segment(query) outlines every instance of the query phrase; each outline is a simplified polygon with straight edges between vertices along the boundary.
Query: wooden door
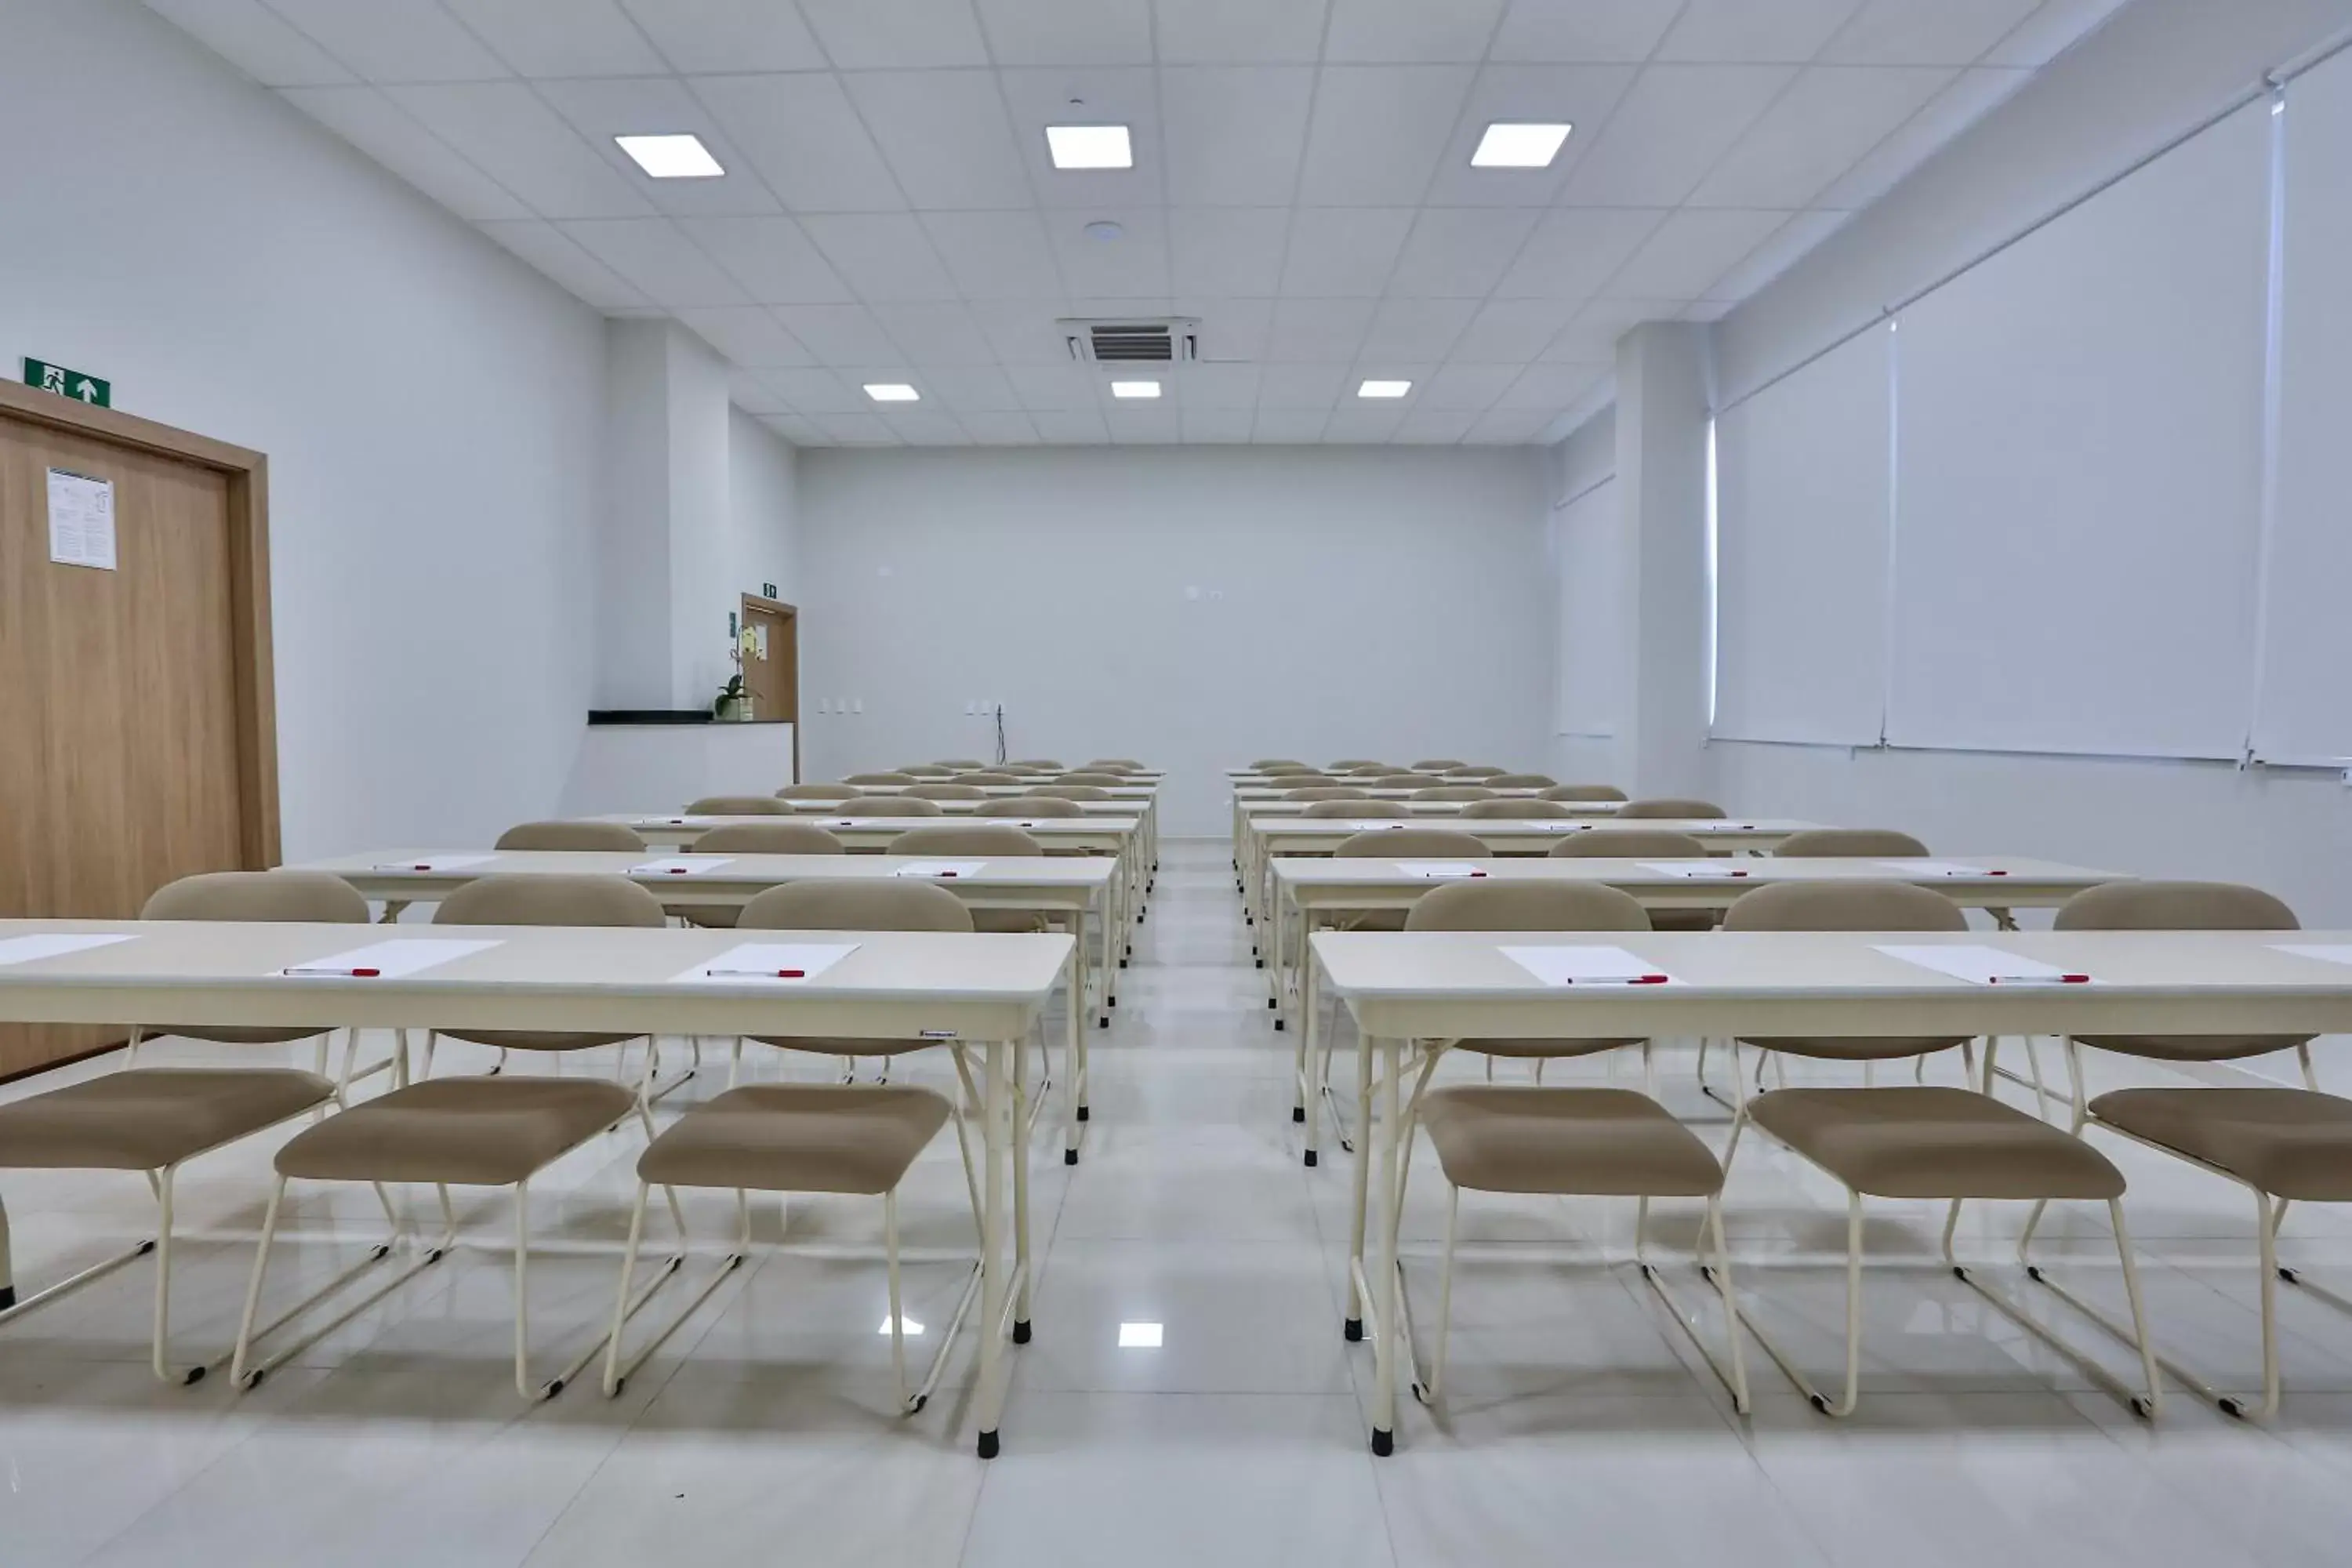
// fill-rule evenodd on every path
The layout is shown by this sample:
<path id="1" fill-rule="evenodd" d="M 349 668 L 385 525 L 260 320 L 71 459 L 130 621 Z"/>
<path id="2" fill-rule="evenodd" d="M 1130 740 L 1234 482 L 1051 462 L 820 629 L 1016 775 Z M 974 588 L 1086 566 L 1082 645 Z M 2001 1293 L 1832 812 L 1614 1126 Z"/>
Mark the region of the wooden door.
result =
<path id="1" fill-rule="evenodd" d="M 780 602 L 747 595 L 742 598 L 742 626 L 751 639 L 743 662 L 746 690 L 751 695 L 755 720 L 798 723 L 797 682 L 796 610 Z"/>
<path id="2" fill-rule="evenodd" d="M 0 400 L 0 915 L 117 918 L 135 915 L 154 889 L 191 872 L 268 865 L 276 859 L 275 778 L 266 705 L 267 641 L 253 638 L 255 570 L 262 573 L 258 613 L 266 617 L 266 566 L 259 544 L 258 457 L 224 468 L 221 449 L 190 438 L 191 455 L 157 446 L 157 426 L 10 387 Z M 116 570 L 58 563 L 50 554 L 49 470 L 110 481 L 113 496 Z M 121 1037 L 121 1029 L 0 1024 L 0 1078 L 85 1053 Z"/>

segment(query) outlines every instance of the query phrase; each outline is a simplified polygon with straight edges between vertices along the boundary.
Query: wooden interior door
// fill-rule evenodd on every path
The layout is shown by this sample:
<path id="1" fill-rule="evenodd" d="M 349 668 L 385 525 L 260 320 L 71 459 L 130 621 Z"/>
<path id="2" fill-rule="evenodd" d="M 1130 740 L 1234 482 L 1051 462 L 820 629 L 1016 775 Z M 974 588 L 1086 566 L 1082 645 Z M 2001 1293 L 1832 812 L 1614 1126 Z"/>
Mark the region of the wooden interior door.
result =
<path id="1" fill-rule="evenodd" d="M 742 626 L 752 636 L 752 646 L 742 661 L 746 689 L 751 695 L 754 720 L 790 722 L 795 725 L 794 775 L 798 775 L 798 668 L 796 637 L 797 616 L 794 606 L 748 594 L 742 600 Z"/>
<path id="2" fill-rule="evenodd" d="M 267 710 L 266 556 L 260 539 L 259 458 L 188 437 L 189 454 L 165 448 L 179 434 L 22 388 L 0 396 L 0 915 L 118 918 L 135 915 L 155 888 L 191 872 L 268 865 L 276 859 L 275 761 Z M 51 560 L 48 471 L 54 468 L 112 483 L 118 564 L 112 571 Z M 12 1076 L 111 1044 L 121 1029 L 0 1024 L 0 1077 Z"/>

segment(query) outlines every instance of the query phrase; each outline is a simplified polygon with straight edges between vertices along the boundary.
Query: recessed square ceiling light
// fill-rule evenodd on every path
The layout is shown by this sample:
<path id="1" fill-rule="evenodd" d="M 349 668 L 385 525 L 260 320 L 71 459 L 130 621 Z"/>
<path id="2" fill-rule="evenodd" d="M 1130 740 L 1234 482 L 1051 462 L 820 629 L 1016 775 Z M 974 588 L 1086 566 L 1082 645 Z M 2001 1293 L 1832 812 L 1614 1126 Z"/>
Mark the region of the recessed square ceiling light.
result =
<path id="1" fill-rule="evenodd" d="M 1116 169 L 1132 168 L 1133 161 L 1129 127 L 1125 124 L 1047 126 L 1045 131 L 1053 166 L 1062 170 Z"/>
<path id="2" fill-rule="evenodd" d="M 722 176 L 726 172 L 697 137 L 691 134 L 616 135 L 615 142 L 648 176 L 658 179 L 709 178 Z"/>
<path id="3" fill-rule="evenodd" d="M 1158 1321 L 1120 1322 L 1118 1332 L 1118 1344 L 1119 1348 L 1161 1348 L 1163 1338 L 1163 1325 Z"/>
<path id="4" fill-rule="evenodd" d="M 1155 380 L 1114 380 L 1109 384 L 1113 397 L 1122 399 L 1158 399 L 1161 395 L 1160 383 Z"/>
<path id="5" fill-rule="evenodd" d="M 1367 379 L 1360 384 L 1357 396 L 1360 398 L 1372 399 L 1389 399 L 1401 398 L 1408 395 L 1413 383 L 1408 380 L 1387 380 Z"/>
<path id="6" fill-rule="evenodd" d="M 1567 123 L 1527 123 L 1496 122 L 1488 125 L 1470 161 L 1474 167 L 1533 169 L 1549 166 L 1573 127 Z"/>
<path id="7" fill-rule="evenodd" d="M 888 384 L 865 384 L 863 389 L 872 400 L 883 403 L 910 403 L 919 401 L 919 395 L 914 387 L 906 384 L 892 383 Z"/>

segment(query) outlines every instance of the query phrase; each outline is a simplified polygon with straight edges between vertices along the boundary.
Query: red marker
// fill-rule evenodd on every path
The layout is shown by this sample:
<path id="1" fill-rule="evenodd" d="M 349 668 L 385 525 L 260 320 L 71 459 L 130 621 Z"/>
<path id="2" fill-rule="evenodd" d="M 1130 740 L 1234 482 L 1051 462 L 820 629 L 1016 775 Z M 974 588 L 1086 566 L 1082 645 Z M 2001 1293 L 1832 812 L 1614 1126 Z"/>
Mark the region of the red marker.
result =
<path id="1" fill-rule="evenodd" d="M 346 969 L 314 966 L 290 966 L 282 972 L 289 976 L 344 977 L 380 977 L 380 968 L 365 967 Z"/>
<path id="2" fill-rule="evenodd" d="M 1987 875 L 1995 877 L 2005 876 L 2009 874 L 2005 869 L 1990 869 L 1986 872 Z"/>
<path id="3" fill-rule="evenodd" d="M 1477 879 L 1487 877 L 1486 871 L 1474 869 L 1470 874 L 1471 878 Z"/>
<path id="4" fill-rule="evenodd" d="M 798 979 L 806 977 L 806 971 L 799 969 L 782 969 L 773 971 L 747 969 L 706 969 L 706 975 L 711 977 L 731 977 Z"/>
<path id="5" fill-rule="evenodd" d="M 946 879 L 951 879 L 960 875 L 956 870 L 942 870 L 937 873 L 940 878 Z"/>

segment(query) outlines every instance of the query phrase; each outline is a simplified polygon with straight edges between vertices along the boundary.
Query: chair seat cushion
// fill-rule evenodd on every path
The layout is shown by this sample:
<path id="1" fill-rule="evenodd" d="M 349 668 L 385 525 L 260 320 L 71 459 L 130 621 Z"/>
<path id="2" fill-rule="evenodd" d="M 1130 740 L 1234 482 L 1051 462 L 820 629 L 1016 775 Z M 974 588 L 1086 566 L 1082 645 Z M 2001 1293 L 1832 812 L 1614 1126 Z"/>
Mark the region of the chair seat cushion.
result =
<path id="1" fill-rule="evenodd" d="M 290 1069 L 129 1068 L 0 1106 L 0 1168 L 153 1170 L 273 1124 L 332 1098 L 332 1083 L 311 1073 Z"/>
<path id="2" fill-rule="evenodd" d="M 2312 1037 L 2264 1035 L 2255 1036 L 2207 1036 L 2107 1035 L 2078 1037 L 2081 1045 L 2148 1059 L 2178 1061 L 2207 1061 L 2231 1060 L 2290 1049 L 2307 1041 Z"/>
<path id="3" fill-rule="evenodd" d="M 952 1113 L 950 1101 L 930 1089 L 904 1086 L 778 1084 L 744 1086 L 725 1092 L 688 1113 L 657 1137 L 638 1159 L 638 1174 L 646 1182 L 685 1186 L 879 1195 L 893 1189 Z"/>
<path id="4" fill-rule="evenodd" d="M 436 1032 L 445 1037 L 504 1049 L 551 1052 L 561 1052 L 593 1048 L 619 1044 L 645 1037 L 643 1032 L 600 1033 L 530 1030 L 442 1029 Z"/>
<path id="5" fill-rule="evenodd" d="M 2352 1100 L 2302 1089 L 2216 1088 L 2128 1089 L 2096 1096 L 2088 1104 L 2094 1116 L 2128 1133 L 2228 1171 L 2273 1196 L 2319 1202 L 2352 1202 Z"/>
<path id="6" fill-rule="evenodd" d="M 317 1026 L 247 1027 L 228 1026 L 157 1026 L 142 1029 L 142 1037 L 149 1039 L 170 1037 L 222 1044 L 241 1045 L 275 1045 L 314 1039 L 341 1026 L 321 1025 Z"/>
<path id="7" fill-rule="evenodd" d="M 288 1177 L 351 1181 L 433 1182 L 471 1185 L 509 1185 L 519 1182 L 631 1113 L 636 1099 L 629 1089 L 602 1079 L 503 1076 L 430 1079 L 370 1100 L 303 1131 L 278 1151 L 278 1173 Z"/>
<path id="8" fill-rule="evenodd" d="M 1477 1037 L 1453 1041 L 1454 1049 L 1499 1058 L 1574 1058 L 1643 1043 L 1637 1038 Z"/>
<path id="9" fill-rule="evenodd" d="M 1721 1189 L 1723 1170 L 1708 1148 L 1654 1100 L 1625 1089 L 1503 1086 L 1458 1086 L 1433 1090 L 1423 1099 L 1421 1118 L 1448 1178 L 1456 1185 L 1479 1191 L 1587 1195 L 1705 1196 Z"/>
<path id="10" fill-rule="evenodd" d="M 1748 1100 L 1748 1113 L 1758 1125 L 1855 1190 L 1870 1195 L 1900 1198 L 2074 1199 L 2105 1201 L 2124 1192 L 2124 1177 L 2112 1163 L 2084 1141 L 1981 1093 L 1948 1087 L 1903 1086 L 1880 1088 L 1773 1090 Z"/>

